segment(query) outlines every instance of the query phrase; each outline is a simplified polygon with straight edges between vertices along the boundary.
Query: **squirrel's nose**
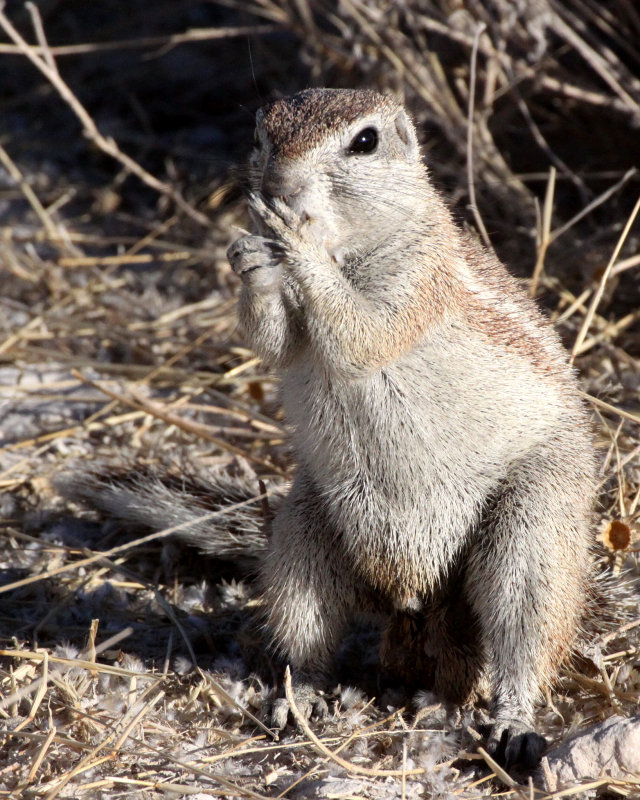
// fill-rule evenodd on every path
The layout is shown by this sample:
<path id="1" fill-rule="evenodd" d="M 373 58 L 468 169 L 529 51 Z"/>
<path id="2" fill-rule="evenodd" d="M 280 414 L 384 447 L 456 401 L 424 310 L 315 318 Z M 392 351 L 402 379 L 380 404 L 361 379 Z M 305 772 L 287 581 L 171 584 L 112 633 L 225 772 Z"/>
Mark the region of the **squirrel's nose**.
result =
<path id="1" fill-rule="evenodd" d="M 263 173 L 261 184 L 261 192 L 266 199 L 277 197 L 285 198 L 297 194 L 301 189 L 303 185 L 302 177 L 296 173 L 296 168 L 292 165 L 287 165 L 279 161 L 268 163 Z"/>

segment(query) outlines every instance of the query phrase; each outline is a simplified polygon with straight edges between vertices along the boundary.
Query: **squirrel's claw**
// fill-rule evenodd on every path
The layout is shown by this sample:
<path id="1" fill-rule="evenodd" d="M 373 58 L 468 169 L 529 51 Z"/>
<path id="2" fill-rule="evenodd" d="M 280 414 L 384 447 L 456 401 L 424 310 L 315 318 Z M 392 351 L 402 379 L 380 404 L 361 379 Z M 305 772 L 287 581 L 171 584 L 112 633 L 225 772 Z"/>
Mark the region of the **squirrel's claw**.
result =
<path id="1" fill-rule="evenodd" d="M 547 745 L 547 741 L 541 736 L 529 729 L 525 729 L 521 724 L 515 721 L 507 723 L 496 722 L 487 743 L 487 751 L 499 764 L 509 770 L 513 767 L 530 771 L 536 768 Z"/>
<path id="2" fill-rule="evenodd" d="M 250 207 L 267 227 L 277 236 L 286 241 L 290 238 L 291 234 L 297 232 L 301 224 L 301 219 L 280 197 L 274 197 L 267 203 L 262 196 L 252 191 L 249 195 Z"/>

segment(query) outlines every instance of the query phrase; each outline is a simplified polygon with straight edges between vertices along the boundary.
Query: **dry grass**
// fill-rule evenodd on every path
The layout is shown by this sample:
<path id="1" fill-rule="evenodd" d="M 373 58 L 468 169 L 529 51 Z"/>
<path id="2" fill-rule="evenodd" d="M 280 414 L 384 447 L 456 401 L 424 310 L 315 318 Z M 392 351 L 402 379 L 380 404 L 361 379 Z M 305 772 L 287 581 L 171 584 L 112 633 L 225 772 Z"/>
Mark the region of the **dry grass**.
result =
<path id="1" fill-rule="evenodd" d="M 545 796 L 501 776 L 478 776 L 474 718 L 425 699 L 418 713 L 395 686 L 375 690 L 374 634 L 362 629 L 344 649 L 341 676 L 347 684 L 364 675 L 364 689 L 335 692 L 330 722 L 275 739 L 261 727 L 278 673 L 249 623 L 256 601 L 247 574 L 230 564 L 206 564 L 162 533 L 138 538 L 65 507 L 48 482 L 67 465 L 107 458 L 150 472 L 196 463 L 204 471 L 226 465 L 252 476 L 277 485 L 290 471 L 274 382 L 244 345 L 235 323 L 236 284 L 223 255 L 245 217 L 229 167 L 249 149 L 252 111 L 265 96 L 314 84 L 369 86 L 395 91 L 408 102 L 420 125 L 431 171 L 462 219 L 485 229 L 492 245 L 538 295 L 573 355 L 591 404 L 602 458 L 600 515 L 606 542 L 598 559 L 614 574 L 629 569 L 625 593 L 614 582 L 609 589 L 620 605 L 614 626 L 599 635 L 585 664 L 568 673 L 539 710 L 539 726 L 554 742 L 591 721 L 636 711 L 640 697 L 640 622 L 637 601 L 640 495 L 640 309 L 637 144 L 640 109 L 640 15 L 631 0 L 553 0 L 522 4 L 496 0 L 404 2 L 230 0 L 224 3 L 106 2 L 88 13 L 83 3 L 50 1 L 2 12 L 6 42 L 0 43 L 3 131 L 0 137 L 0 305 L 0 558 L 4 573 L 0 633 L 2 637 L 0 796 L 44 798 L 189 796 L 290 797 Z M 602 781 L 590 789 L 637 797 L 637 783 Z"/>

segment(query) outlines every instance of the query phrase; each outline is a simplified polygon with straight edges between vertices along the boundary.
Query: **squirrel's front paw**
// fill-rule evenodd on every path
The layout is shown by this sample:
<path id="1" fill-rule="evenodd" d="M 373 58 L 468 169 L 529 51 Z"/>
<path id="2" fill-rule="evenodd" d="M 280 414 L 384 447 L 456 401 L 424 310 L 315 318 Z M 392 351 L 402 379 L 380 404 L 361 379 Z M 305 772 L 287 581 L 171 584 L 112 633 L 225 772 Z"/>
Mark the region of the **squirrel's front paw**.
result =
<path id="1" fill-rule="evenodd" d="M 241 277 L 244 283 L 255 288 L 267 289 L 280 284 L 282 271 L 281 264 L 284 254 L 281 245 L 274 240 L 255 235 L 244 235 L 233 243 L 227 250 L 227 257 L 234 272 Z"/>
<path id="2" fill-rule="evenodd" d="M 318 236 L 318 227 L 308 215 L 301 216 L 279 197 L 271 198 L 268 203 L 258 194 L 252 193 L 249 197 L 251 211 L 264 227 L 271 232 L 281 246 L 287 268 L 295 274 L 300 271 L 300 267 L 306 267 L 310 264 L 316 265 L 331 260 L 322 238 Z M 324 227 L 319 227 L 324 233 Z"/>
<path id="3" fill-rule="evenodd" d="M 279 197 L 271 198 L 268 204 L 261 195 L 252 192 L 249 196 L 250 211 L 280 240 L 287 245 L 294 245 L 298 243 L 298 236 L 303 223 L 302 218 Z"/>
<path id="4" fill-rule="evenodd" d="M 296 679 L 293 690 L 294 700 L 298 714 L 306 721 L 314 717 L 325 720 L 329 713 L 326 701 L 320 692 L 315 689 L 312 680 L 303 676 Z M 294 716 L 289 701 L 281 696 L 274 701 L 271 714 L 271 727 L 282 731 L 286 726 L 290 715 Z"/>

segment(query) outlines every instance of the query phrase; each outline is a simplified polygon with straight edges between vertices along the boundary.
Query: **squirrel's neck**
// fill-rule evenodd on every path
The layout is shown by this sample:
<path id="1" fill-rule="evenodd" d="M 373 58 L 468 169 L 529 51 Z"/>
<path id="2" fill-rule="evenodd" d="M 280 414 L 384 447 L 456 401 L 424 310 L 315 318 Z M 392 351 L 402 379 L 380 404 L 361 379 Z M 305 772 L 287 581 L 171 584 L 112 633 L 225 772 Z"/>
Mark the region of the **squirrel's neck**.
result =
<path id="1" fill-rule="evenodd" d="M 399 220 L 393 228 L 380 232 L 379 238 L 347 255 L 342 266 L 344 272 L 349 278 L 361 275 L 364 280 L 372 272 L 423 270 L 431 265 L 437 270 L 455 273 L 455 265 L 464 256 L 463 235 L 457 227 L 445 205 L 435 193 L 430 193 L 423 201 L 407 212 L 406 217 Z"/>

